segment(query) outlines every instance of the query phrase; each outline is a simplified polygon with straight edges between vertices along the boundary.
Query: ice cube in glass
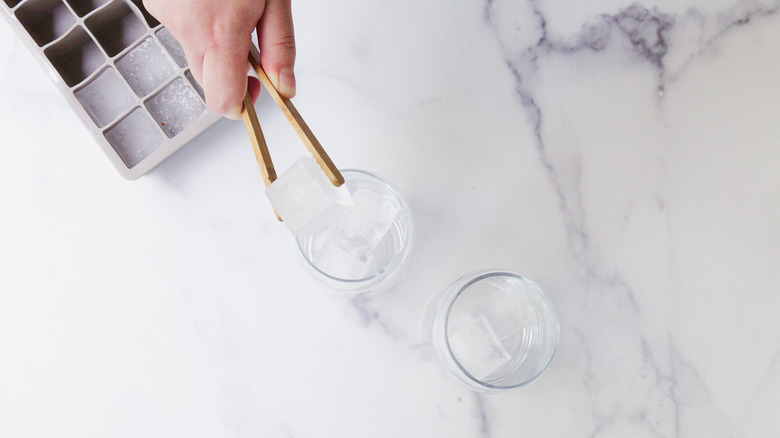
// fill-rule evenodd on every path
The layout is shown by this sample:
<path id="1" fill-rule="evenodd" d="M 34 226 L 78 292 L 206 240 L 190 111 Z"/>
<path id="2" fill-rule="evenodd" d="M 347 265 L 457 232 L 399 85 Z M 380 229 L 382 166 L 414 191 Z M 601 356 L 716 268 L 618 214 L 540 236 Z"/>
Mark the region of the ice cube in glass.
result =
<path id="1" fill-rule="evenodd" d="M 344 211 L 326 231 L 311 235 L 297 235 L 295 241 L 303 264 L 313 276 L 327 286 L 332 292 L 354 296 L 365 293 L 377 293 L 387 290 L 402 278 L 409 260 L 413 239 L 413 222 L 409 208 L 401 195 L 393 185 L 379 176 L 362 170 L 347 169 L 341 171 L 346 186 L 350 194 L 358 193 L 358 200 L 362 199 L 361 191 L 367 190 L 377 196 L 368 199 L 375 200 L 389 201 L 399 210 L 396 214 L 380 215 L 384 218 L 394 216 L 393 222 L 386 231 L 382 225 L 379 234 L 385 234 L 363 260 L 356 256 L 356 249 L 349 252 L 336 245 L 334 235 L 338 223 L 350 214 L 351 207 Z M 362 239 L 360 244 L 353 248 L 366 248 L 366 239 Z M 379 201 L 367 205 L 382 205 Z M 366 205 L 364 197 L 360 204 Z M 372 221 L 358 221 L 364 224 Z"/>
<path id="2" fill-rule="evenodd" d="M 448 329 L 450 347 L 454 356 L 467 372 L 477 379 L 483 379 L 511 360 L 512 356 L 505 348 L 491 326 L 490 322 L 485 315 L 474 316 L 469 312 L 462 312 L 452 317 L 449 322 Z"/>
<path id="3" fill-rule="evenodd" d="M 400 210 L 390 197 L 359 186 L 352 195 L 354 205 L 343 214 L 337 222 L 331 239 L 333 244 L 358 260 L 365 262 L 370 256 L 379 243 L 389 230 Z"/>
<path id="4" fill-rule="evenodd" d="M 332 277 L 347 280 L 357 280 L 365 278 L 372 274 L 372 268 L 374 264 L 374 259 L 372 255 L 364 260 L 357 259 L 351 254 L 338 247 L 330 240 L 326 240 L 322 248 L 317 253 L 314 263 L 321 272 Z"/>
<path id="5" fill-rule="evenodd" d="M 521 347 L 523 328 L 538 322 L 530 319 L 536 314 L 525 307 L 512 288 L 522 288 L 523 284 L 511 284 L 514 279 L 497 279 L 494 287 L 503 289 L 485 290 L 485 299 L 477 303 L 468 310 L 474 315 L 486 315 L 489 319 L 494 332 L 508 351 L 512 354 Z M 474 286 L 481 287 L 487 286 L 491 282 L 485 281 Z"/>
<path id="6" fill-rule="evenodd" d="M 449 287 L 432 298 L 425 312 L 422 325 L 424 339 L 447 372 L 474 390 L 487 393 L 501 392 L 525 385 L 539 377 L 549 365 L 555 353 L 560 337 L 560 327 L 555 310 L 548 296 L 537 284 L 518 274 L 499 270 L 473 272 L 465 275 Z"/>

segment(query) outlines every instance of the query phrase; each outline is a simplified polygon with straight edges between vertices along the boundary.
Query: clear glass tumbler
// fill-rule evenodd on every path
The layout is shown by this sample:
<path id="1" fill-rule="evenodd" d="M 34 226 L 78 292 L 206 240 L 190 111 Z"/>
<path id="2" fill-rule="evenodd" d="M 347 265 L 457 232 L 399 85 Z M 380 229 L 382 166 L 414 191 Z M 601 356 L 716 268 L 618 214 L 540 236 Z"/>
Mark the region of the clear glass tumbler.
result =
<path id="1" fill-rule="evenodd" d="M 327 232 L 306 236 L 296 236 L 295 244 L 303 264 L 309 273 L 332 290 L 341 294 L 354 295 L 385 290 L 394 284 L 404 273 L 412 246 L 413 226 L 411 213 L 407 204 L 394 186 L 379 176 L 360 170 L 348 169 L 341 171 L 350 194 L 354 195 L 358 190 L 369 191 L 385 202 L 389 202 L 398 212 L 389 229 L 369 255 L 368 259 L 360 262 L 338 251 L 334 251 L 328 240 L 333 237 Z"/>
<path id="2" fill-rule="evenodd" d="M 444 291 L 436 295 L 428 305 L 422 323 L 423 337 L 446 372 L 476 391 L 490 393 L 503 391 L 519 387 L 533 381 L 543 373 L 551 362 L 559 342 L 560 330 L 557 315 L 547 294 L 535 283 L 515 273 L 500 271 L 482 271 L 465 275 Z"/>

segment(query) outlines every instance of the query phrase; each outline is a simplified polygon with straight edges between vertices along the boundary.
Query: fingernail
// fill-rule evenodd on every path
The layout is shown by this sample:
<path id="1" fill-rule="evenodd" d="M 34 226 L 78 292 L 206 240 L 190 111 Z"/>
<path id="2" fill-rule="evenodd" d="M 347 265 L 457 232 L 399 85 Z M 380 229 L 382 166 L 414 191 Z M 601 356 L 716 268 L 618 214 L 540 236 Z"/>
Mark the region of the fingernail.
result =
<path id="1" fill-rule="evenodd" d="M 239 106 L 235 107 L 234 107 L 225 114 L 224 113 L 224 117 L 234 120 L 241 120 L 242 118 L 242 113 L 243 107 Z"/>
<path id="2" fill-rule="evenodd" d="M 295 97 L 296 92 L 296 83 L 295 76 L 293 70 L 289 69 L 282 69 L 279 74 L 279 84 L 278 91 L 283 95 L 289 98 Z"/>

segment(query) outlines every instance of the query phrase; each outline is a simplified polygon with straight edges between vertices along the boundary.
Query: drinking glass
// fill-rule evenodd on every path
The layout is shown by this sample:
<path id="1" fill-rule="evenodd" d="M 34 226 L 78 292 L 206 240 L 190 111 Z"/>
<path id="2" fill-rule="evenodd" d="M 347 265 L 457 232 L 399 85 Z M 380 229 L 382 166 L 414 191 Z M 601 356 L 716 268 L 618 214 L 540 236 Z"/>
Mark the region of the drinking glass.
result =
<path id="1" fill-rule="evenodd" d="M 392 204 L 399 211 L 388 231 L 371 252 L 370 257 L 360 268 L 359 273 L 349 272 L 356 261 L 341 254 L 334 253 L 328 244 L 330 236 L 327 232 L 314 235 L 295 236 L 295 245 L 303 265 L 311 275 L 337 293 L 351 295 L 381 292 L 393 285 L 404 273 L 412 246 L 413 230 L 412 216 L 407 204 L 396 188 L 386 180 L 374 174 L 361 170 L 348 169 L 341 171 L 350 194 L 354 195 L 358 189 L 369 190 Z"/>
<path id="2" fill-rule="evenodd" d="M 539 377 L 551 362 L 559 342 L 560 330 L 557 315 L 547 294 L 535 283 L 519 274 L 496 270 L 470 273 L 462 277 L 431 300 L 424 315 L 422 326 L 423 338 L 446 373 L 467 385 L 471 389 L 486 393 L 500 392 L 525 385 Z"/>

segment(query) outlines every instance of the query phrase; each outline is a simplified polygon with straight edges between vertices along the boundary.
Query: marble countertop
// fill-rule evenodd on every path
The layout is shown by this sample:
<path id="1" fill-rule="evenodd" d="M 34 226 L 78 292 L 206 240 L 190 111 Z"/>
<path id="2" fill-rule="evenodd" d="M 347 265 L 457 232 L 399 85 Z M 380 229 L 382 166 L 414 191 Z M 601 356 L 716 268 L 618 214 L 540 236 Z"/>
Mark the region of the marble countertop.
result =
<path id="1" fill-rule="evenodd" d="M 0 436 L 9 437 L 763 437 L 780 435 L 780 123 L 780 6 L 773 0 L 606 1 L 514 0 L 455 1 L 295 0 L 294 7 L 299 49 L 297 106 L 339 166 L 368 169 L 392 180 L 412 205 L 418 238 L 406 277 L 391 291 L 373 298 L 352 300 L 331 296 L 299 266 L 288 233 L 274 218 L 242 123 L 221 121 L 139 181 L 124 181 L 8 26 L 0 24 L 0 204 Z M 561 344 L 552 365 L 539 380 L 522 389 L 497 395 L 478 395 L 443 375 L 427 354 L 419 334 L 419 318 L 429 298 L 466 272 L 495 267 L 521 272 L 546 288 L 561 318 Z M 276 165 L 283 169 L 306 152 L 267 95 L 257 105 Z"/>

